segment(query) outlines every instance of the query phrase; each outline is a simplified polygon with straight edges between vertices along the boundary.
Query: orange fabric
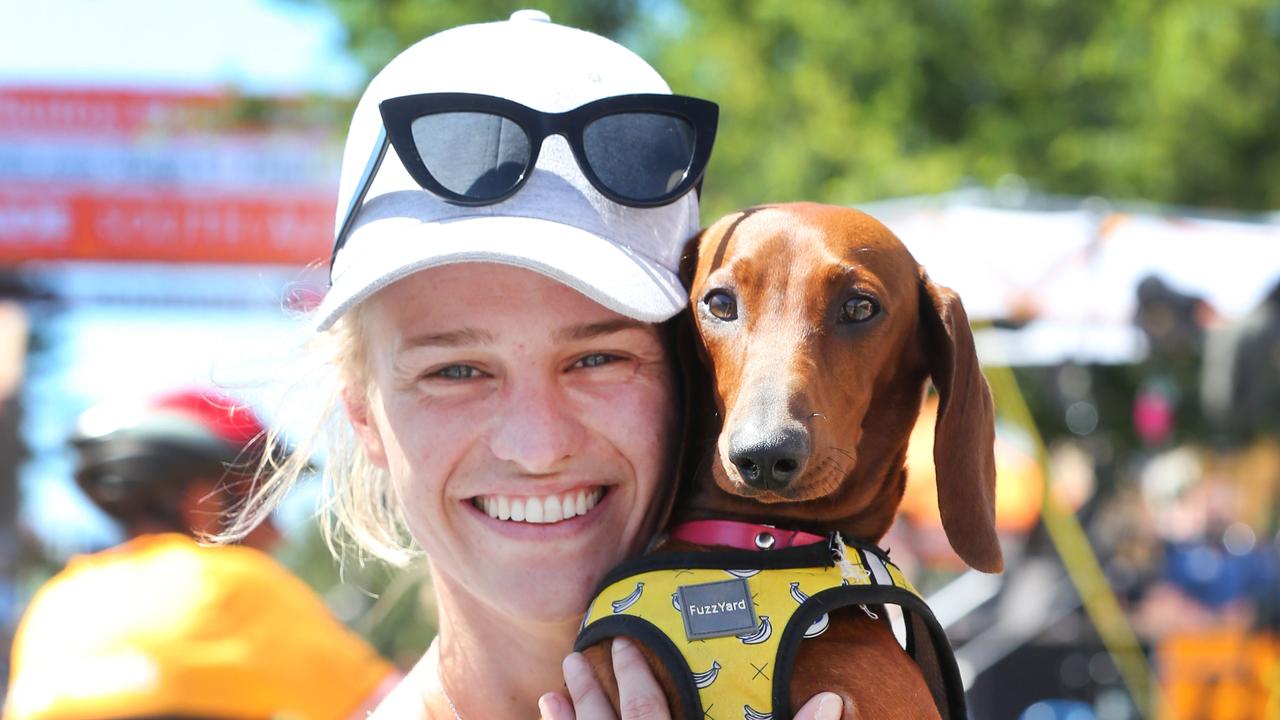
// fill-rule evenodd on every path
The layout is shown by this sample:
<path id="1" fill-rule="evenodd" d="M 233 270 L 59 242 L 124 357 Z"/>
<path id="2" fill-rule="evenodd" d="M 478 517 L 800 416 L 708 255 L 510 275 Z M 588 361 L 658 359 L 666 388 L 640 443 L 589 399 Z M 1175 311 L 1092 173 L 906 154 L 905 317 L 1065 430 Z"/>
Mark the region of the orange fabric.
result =
<path id="1" fill-rule="evenodd" d="M 1001 532 L 1026 533 L 1038 520 L 1043 491 L 1043 478 L 1035 461 L 998 437 L 995 442 L 995 456 L 998 491 L 996 495 L 996 524 Z M 937 406 L 937 397 L 931 397 L 924 404 L 911 436 L 907 457 L 908 480 L 899 512 L 908 516 L 913 522 L 922 527 L 941 528 L 941 520 L 939 515 L 933 451 Z"/>
<path id="2" fill-rule="evenodd" d="M 1239 630 L 1176 635 L 1162 642 L 1158 650 L 1158 661 L 1162 683 L 1161 698 L 1161 720 L 1232 720 L 1236 718 L 1280 718 L 1280 638 L 1270 635 L 1249 635 Z"/>
<path id="3" fill-rule="evenodd" d="M 393 670 L 363 640 L 340 624 L 310 589 L 264 553 L 245 547 L 202 547 L 184 535 L 145 536 L 108 551 L 76 558 L 35 595 L 17 631 L 12 654 L 12 675 L 3 720 L 80 720 L 158 715 L 187 715 L 212 718 L 290 718 L 300 720 L 346 718 Z"/>

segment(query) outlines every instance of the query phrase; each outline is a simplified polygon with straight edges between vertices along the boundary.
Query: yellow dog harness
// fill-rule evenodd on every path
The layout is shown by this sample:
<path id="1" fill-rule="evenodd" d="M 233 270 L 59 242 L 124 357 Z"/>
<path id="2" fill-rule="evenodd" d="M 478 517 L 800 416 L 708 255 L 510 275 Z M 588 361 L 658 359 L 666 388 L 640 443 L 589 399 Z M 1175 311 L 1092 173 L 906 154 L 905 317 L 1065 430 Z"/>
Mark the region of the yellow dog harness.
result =
<path id="1" fill-rule="evenodd" d="M 930 609 L 898 568 L 877 548 L 846 542 L 835 532 L 823 542 L 764 552 L 738 549 L 648 555 L 618 566 L 606 577 L 590 605 L 575 646 L 579 650 L 615 636 L 628 636 L 652 649 L 675 675 L 685 715 L 690 718 L 759 720 L 788 718 L 791 669 L 801 640 L 825 633 L 831 611 L 856 605 L 873 618 L 885 617 L 885 603 L 902 608 L 905 649 L 920 667 L 943 720 L 960 720 L 967 717 L 962 688 L 950 645 Z"/>

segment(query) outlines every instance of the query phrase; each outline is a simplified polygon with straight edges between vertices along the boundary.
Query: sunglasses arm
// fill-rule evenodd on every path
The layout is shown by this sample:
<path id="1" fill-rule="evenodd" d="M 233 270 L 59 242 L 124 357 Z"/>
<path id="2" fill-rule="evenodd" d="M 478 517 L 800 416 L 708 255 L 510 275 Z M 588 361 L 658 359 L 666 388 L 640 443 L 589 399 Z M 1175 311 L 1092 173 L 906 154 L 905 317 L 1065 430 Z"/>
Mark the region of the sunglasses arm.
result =
<path id="1" fill-rule="evenodd" d="M 356 217 L 370 188 L 373 179 L 381 165 L 388 149 L 389 143 L 385 128 L 380 128 L 374 151 L 370 157 L 358 182 L 356 191 L 345 212 L 343 221 L 336 236 L 330 262 L 330 280 L 332 284 L 332 273 L 337 253 L 344 245 Z"/>

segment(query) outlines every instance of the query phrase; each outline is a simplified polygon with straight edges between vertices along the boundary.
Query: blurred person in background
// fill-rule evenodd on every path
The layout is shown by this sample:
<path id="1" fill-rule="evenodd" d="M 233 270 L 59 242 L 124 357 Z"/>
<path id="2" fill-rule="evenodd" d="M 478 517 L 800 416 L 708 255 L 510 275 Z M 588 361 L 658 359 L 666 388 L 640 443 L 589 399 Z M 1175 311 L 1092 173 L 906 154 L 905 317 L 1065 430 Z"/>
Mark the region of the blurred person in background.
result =
<path id="1" fill-rule="evenodd" d="M 20 624 L 13 644 L 11 676 L 4 720 L 78 720 L 150 717 L 222 719 L 283 717 L 313 720 L 362 717 L 399 678 L 371 647 L 332 617 L 321 599 L 265 553 L 280 537 L 272 522 L 264 522 L 238 546 L 202 546 L 198 540 L 222 530 L 229 513 L 252 488 L 252 475 L 263 461 L 265 429 L 253 412 L 232 398 L 203 388 L 165 394 L 138 411 L 123 414 L 110 407 L 93 408 L 83 416 L 71 443 L 77 456 L 75 480 L 88 497 L 121 525 L 127 540 L 115 548 L 75 558 L 35 594 Z"/>
<path id="2" fill-rule="evenodd" d="M 1233 446 L 1243 445 L 1258 439 L 1274 443 L 1280 434 L 1280 283 L 1277 283 L 1255 308 L 1244 317 L 1232 322 L 1210 334 L 1205 354 L 1201 393 L 1206 411 L 1220 436 Z"/>
<path id="3" fill-rule="evenodd" d="M 1146 276 L 1139 284 L 1136 291 L 1137 309 L 1134 320 L 1147 342 L 1148 356 L 1142 366 L 1143 374 L 1133 405 L 1134 428 L 1143 444 L 1152 450 L 1167 447 L 1179 437 L 1193 437 L 1202 430 L 1200 398 L 1196 388 L 1200 380 L 1206 335 L 1222 322 L 1216 309 L 1205 298 L 1179 291 L 1159 276 Z"/>
<path id="4" fill-rule="evenodd" d="M 1154 514 L 1163 559 L 1158 577 L 1145 593 L 1139 613 L 1139 627 L 1156 638 L 1171 633 L 1226 627 L 1250 628 L 1256 623 L 1261 608 L 1280 588 L 1274 547 L 1244 520 L 1235 480 L 1205 472 L 1198 450 L 1182 447 L 1154 457 L 1143 471 L 1143 493 Z"/>
<path id="5" fill-rule="evenodd" d="M 1247 521 L 1237 478 L 1207 471 L 1202 453 L 1192 447 L 1181 447 L 1152 458 L 1142 473 L 1143 493 L 1154 514 L 1163 559 L 1158 575 L 1139 600 L 1134 618 L 1135 626 L 1156 648 L 1157 670 L 1161 678 L 1165 717 L 1180 719 L 1261 717 L 1277 691 L 1275 669 L 1280 661 L 1280 647 L 1274 627 L 1268 626 L 1280 593 L 1280 562 L 1275 545 Z"/>

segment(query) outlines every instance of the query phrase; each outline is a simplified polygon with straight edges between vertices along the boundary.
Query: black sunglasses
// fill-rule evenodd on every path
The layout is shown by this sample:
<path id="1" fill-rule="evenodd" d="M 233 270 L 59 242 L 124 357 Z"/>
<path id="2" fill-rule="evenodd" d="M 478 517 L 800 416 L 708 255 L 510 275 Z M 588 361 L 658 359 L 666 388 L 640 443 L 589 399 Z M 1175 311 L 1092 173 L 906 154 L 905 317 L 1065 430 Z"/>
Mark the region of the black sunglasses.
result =
<path id="1" fill-rule="evenodd" d="M 668 205 L 699 184 L 709 159 L 717 128 L 718 106 L 710 101 L 679 95 L 637 94 L 603 98 L 562 113 L 544 113 L 504 98 L 468 93 L 428 93 L 387 99 L 379 104 L 384 126 L 336 237 L 331 263 L 341 247 L 390 144 L 411 176 L 421 187 L 453 204 L 475 206 L 498 203 L 515 194 L 531 174 L 545 138 L 559 134 L 566 139 L 584 176 L 604 197 L 622 205 L 644 208 Z"/>

